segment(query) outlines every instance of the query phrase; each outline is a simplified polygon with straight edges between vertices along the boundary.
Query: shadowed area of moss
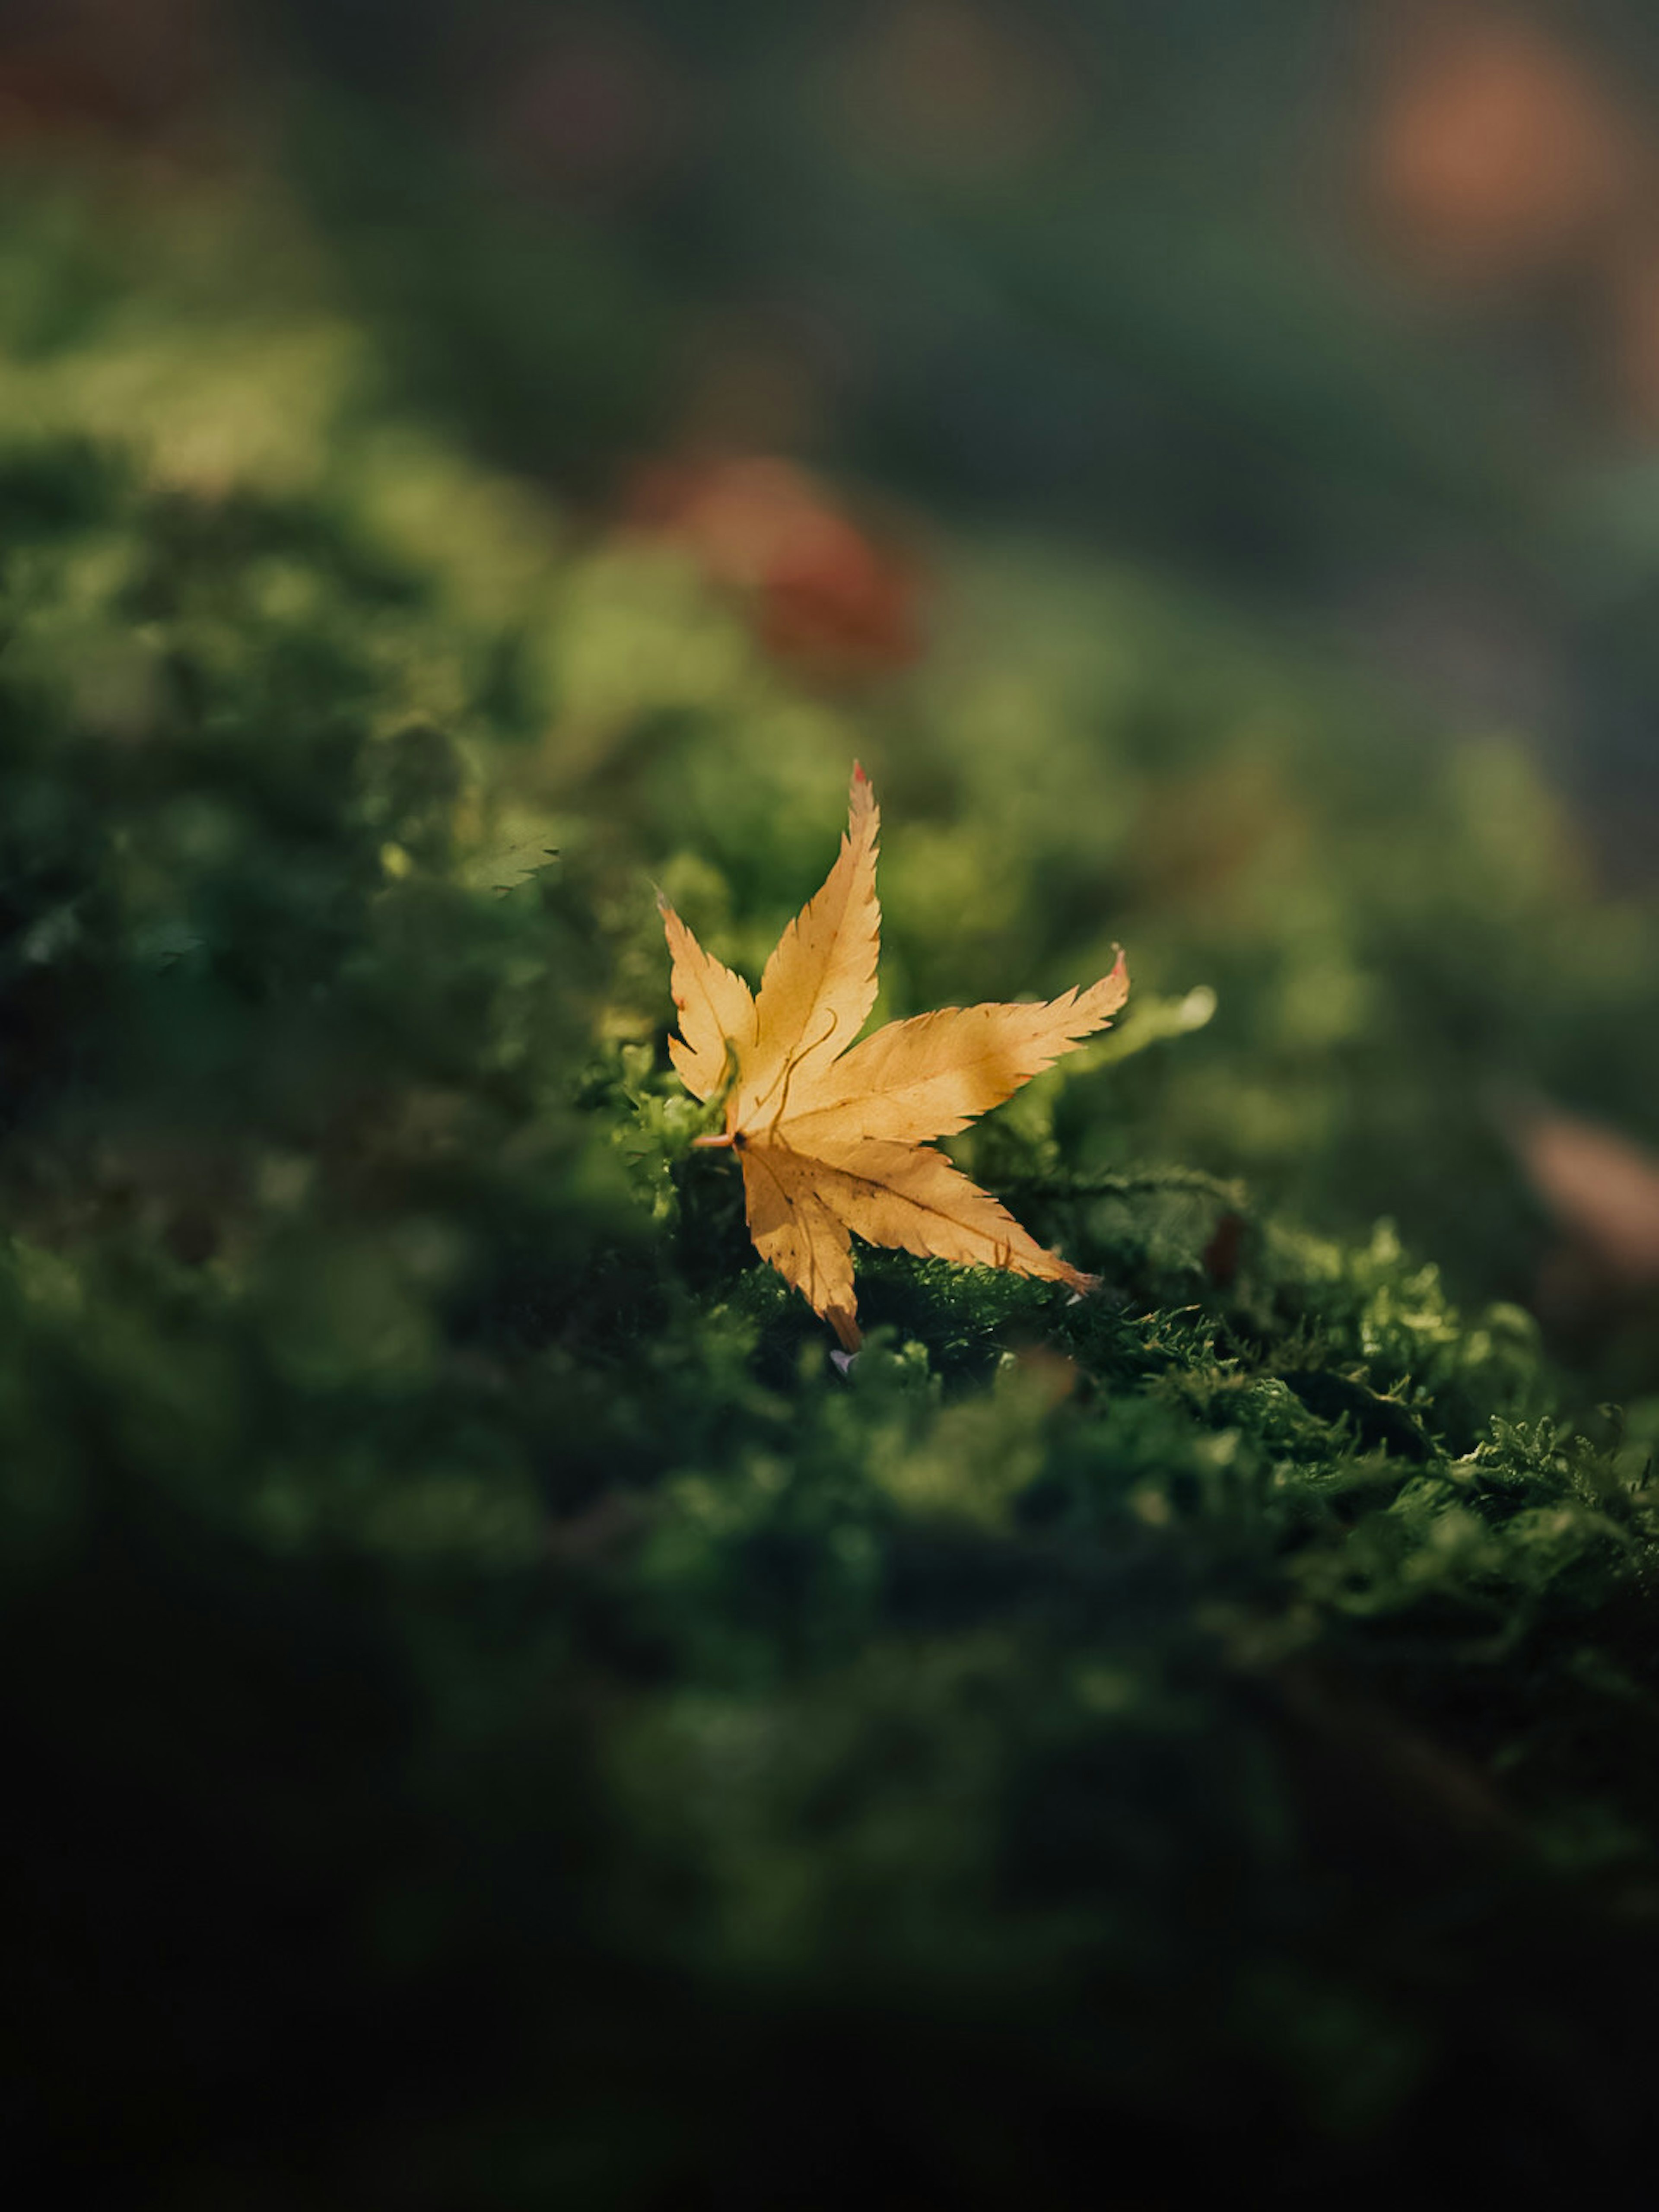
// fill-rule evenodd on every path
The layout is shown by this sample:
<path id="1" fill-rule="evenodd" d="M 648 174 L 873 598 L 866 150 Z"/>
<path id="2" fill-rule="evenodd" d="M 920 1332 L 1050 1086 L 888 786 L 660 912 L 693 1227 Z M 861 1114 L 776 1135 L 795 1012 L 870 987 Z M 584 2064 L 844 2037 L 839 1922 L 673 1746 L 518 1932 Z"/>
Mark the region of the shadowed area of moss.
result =
<path id="1" fill-rule="evenodd" d="M 1654 1098 L 1655 919 L 1594 898 L 1554 805 L 1514 748 L 1459 742 L 1142 581 L 1016 550 L 970 547 L 945 564 L 934 654 L 851 704 L 787 677 L 677 556 L 561 520 L 384 403 L 368 347 L 313 303 L 302 240 L 264 344 L 238 290 L 246 235 L 91 247 L 112 219 L 52 201 L 8 240 L 40 312 L 0 367 L 15 432 L 0 459 L 0 1488 L 10 1898 L 22 1917 L 4 1988 L 15 2137 L 82 2179 L 170 2204 L 839 2203 L 877 2182 L 918 2203 L 1094 2203 L 1114 2170 L 1173 2203 L 1218 2149 L 1290 2202 L 1433 2171 L 1450 2186 L 1626 2189 L 1649 2155 L 1659 1817 L 1652 1340 L 1637 1330 L 1561 1373 L 1518 1303 L 1542 1245 L 1488 1115 L 1492 1091 L 1530 1085 L 1641 1127 Z M 885 1010 L 1065 987 L 1128 942 L 1137 994 L 1121 1029 L 963 1142 L 973 1171 L 1104 1283 L 1098 1296 L 861 1254 L 868 1349 L 843 1378 L 806 1309 L 753 1259 L 731 1164 L 690 1151 L 701 1117 L 665 1068 L 666 965 L 648 886 L 660 879 L 717 952 L 754 968 L 828 859 L 854 751 L 883 779 Z"/>

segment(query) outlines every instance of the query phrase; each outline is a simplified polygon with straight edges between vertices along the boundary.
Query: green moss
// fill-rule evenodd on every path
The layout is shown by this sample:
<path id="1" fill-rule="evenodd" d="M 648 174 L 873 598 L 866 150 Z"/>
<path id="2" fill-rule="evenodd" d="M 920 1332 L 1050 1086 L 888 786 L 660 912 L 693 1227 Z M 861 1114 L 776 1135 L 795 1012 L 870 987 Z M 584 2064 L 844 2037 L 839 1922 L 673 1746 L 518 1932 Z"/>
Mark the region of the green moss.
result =
<path id="1" fill-rule="evenodd" d="M 1651 1403 L 1623 1423 L 1589 1410 L 1621 1372 L 1650 1390 L 1650 1352 L 1556 1374 L 1514 1297 L 1541 1243 L 1483 1111 L 1487 1085 L 1525 1079 L 1639 1124 L 1652 1110 L 1659 931 L 1583 890 L 1558 812 L 1518 751 L 1406 730 L 1342 672 L 1268 656 L 1214 614 L 1131 580 L 969 549 L 946 573 L 935 655 L 854 709 L 807 696 L 660 553 L 574 548 L 528 498 L 376 404 L 360 342 L 333 325 L 305 390 L 241 337 L 231 249 L 215 324 L 198 239 L 130 285 L 57 208 L 8 245 L 50 301 L 4 374 L 51 408 L 0 465 L 6 652 L 0 662 L 0 1563 L 20 1945 L 8 1976 L 31 2145 L 169 2203 L 670 2203 L 842 2202 L 878 2162 L 914 2202 L 1076 2203 L 1156 2148 L 1172 2203 L 1217 2148 L 1292 2195 L 1410 2174 L 1449 2127 L 1443 2178 L 1613 2186 L 1645 2136 L 1659 1809 Z M 845 1377 L 804 1306 L 754 1260 L 730 1164 L 690 1150 L 699 1121 L 659 1051 L 668 1007 L 653 875 L 723 953 L 756 965 L 831 848 L 851 753 L 872 761 L 889 807 L 887 1007 L 1064 986 L 1129 942 L 1138 1013 L 1069 1079 L 1046 1080 L 961 1146 L 972 1167 L 1104 1281 L 1100 1295 L 861 1254 L 870 1346 Z M 235 368 L 208 465 L 162 362 Z"/>

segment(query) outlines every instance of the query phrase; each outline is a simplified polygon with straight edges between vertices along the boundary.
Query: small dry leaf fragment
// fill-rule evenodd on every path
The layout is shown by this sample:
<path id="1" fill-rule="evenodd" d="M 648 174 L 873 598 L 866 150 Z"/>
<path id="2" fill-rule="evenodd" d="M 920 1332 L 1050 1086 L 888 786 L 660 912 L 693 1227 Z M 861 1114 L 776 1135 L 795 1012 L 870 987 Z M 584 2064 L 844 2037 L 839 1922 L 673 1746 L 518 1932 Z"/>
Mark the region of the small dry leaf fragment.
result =
<path id="1" fill-rule="evenodd" d="M 672 908 L 663 906 L 681 1034 L 669 1041 L 675 1068 L 695 1097 L 708 1100 L 730 1075 L 724 1134 L 699 1142 L 735 1149 L 742 1160 L 749 1225 L 757 1249 L 830 1325 L 848 1352 L 859 1346 L 850 1237 L 963 1264 L 992 1266 L 1085 1289 L 1093 1280 L 1036 1242 L 996 1200 L 961 1173 L 928 1140 L 958 1131 L 1107 1024 L 1127 998 L 1128 978 L 1121 953 L 1109 976 L 1046 1004 L 988 1004 L 896 1022 L 854 1043 L 875 1000 L 881 916 L 874 883 L 880 817 L 868 779 L 854 766 L 848 831 L 826 884 L 786 931 L 765 966 L 759 994 L 704 951 Z"/>
<path id="2" fill-rule="evenodd" d="M 1528 1179 L 1567 1237 L 1611 1290 L 1632 1291 L 1659 1283 L 1659 1158 L 1617 1132 L 1546 1105 L 1512 1108 L 1505 1116 L 1509 1134 Z"/>

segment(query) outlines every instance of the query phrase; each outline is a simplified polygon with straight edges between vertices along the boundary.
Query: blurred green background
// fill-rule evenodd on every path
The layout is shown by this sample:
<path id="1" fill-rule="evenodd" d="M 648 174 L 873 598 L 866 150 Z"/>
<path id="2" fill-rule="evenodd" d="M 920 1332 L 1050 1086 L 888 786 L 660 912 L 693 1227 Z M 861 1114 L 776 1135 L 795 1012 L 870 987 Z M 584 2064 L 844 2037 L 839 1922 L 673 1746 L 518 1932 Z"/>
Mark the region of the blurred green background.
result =
<path id="1" fill-rule="evenodd" d="M 9 2119 L 70 2180 L 165 2204 L 451 2206 L 1097 2203 L 1109 2143 L 1132 2202 L 1180 2203 L 1218 2153 L 1290 2203 L 1407 2178 L 1644 2201 L 1659 1838 L 1653 1451 L 1659 1442 L 1658 53 L 1638 8 L 1000 5 L 551 7 L 521 0 L 45 0 L 0 9 L 0 1618 L 9 1773 Z M 884 801 L 882 1014 L 1066 988 L 1127 948 L 1135 991 L 1119 1027 L 951 1149 L 1105 1285 L 1077 1310 L 1038 1285 L 861 1254 L 869 1349 L 843 1379 L 810 1314 L 754 1261 L 733 1183 L 668 1068 L 659 884 L 714 951 L 753 974 L 832 854 L 855 755 Z"/>
<path id="2" fill-rule="evenodd" d="M 1199 1 L 1149 12 L 1074 1 L 771 9 L 544 4 L 77 0 L 11 9 L 10 115 L 19 144 L 116 140 L 154 162 L 280 179 L 325 235 L 333 283 L 377 325 L 398 384 L 508 466 L 603 504 L 642 452 L 784 450 L 917 499 L 930 516 L 1043 526 L 1224 586 L 1288 622 L 1314 620 L 1454 711 L 1518 725 L 1590 777 L 1632 854 L 1650 842 L 1648 472 L 1659 392 L 1653 168 L 1656 56 L 1644 9 L 1620 6 L 1372 8 L 1280 0 L 1243 15 Z"/>

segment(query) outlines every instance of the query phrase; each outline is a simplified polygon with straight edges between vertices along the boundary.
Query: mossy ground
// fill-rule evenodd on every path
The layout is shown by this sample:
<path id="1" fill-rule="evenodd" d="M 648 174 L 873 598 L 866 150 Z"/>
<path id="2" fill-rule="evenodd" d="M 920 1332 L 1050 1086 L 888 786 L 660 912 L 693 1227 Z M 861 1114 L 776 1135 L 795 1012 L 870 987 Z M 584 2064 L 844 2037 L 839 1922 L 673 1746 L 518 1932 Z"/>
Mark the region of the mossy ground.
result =
<path id="1" fill-rule="evenodd" d="M 677 557 L 569 524 L 397 411 L 283 226 L 240 214 L 221 238 L 48 198 L 10 231 L 0 487 L 5 647 L 0 666 L 0 1431 L 9 1790 L 9 2099 L 18 2142 L 106 2191 L 179 2206 L 662 2204 L 1179 2203 L 1218 2154 L 1248 2200 L 1424 2185 L 1632 2200 L 1650 2153 L 1659 1825 L 1654 1339 L 1636 1327 L 1562 1372 L 1519 1304 L 1543 1243 L 1489 1109 L 1519 1084 L 1651 1127 L 1659 925 L 1589 894 L 1570 832 L 1518 750 L 1422 727 L 1346 672 L 1253 642 L 1214 610 L 1084 560 L 972 544 L 945 558 L 928 661 L 848 698 L 791 678 Z M 869 1254 L 860 1269 L 871 1346 L 844 1378 L 806 1310 L 753 1259 L 728 1164 L 690 1152 L 697 1121 L 660 1049 L 669 1002 L 650 881 L 751 972 L 827 860 L 854 752 L 884 793 L 886 1011 L 1066 986 L 1127 942 L 1137 994 L 1121 1029 L 963 1144 L 972 1169 L 1105 1283 L 1097 1297 Z M 255 225 L 266 325 L 249 322 L 239 222 Z"/>

